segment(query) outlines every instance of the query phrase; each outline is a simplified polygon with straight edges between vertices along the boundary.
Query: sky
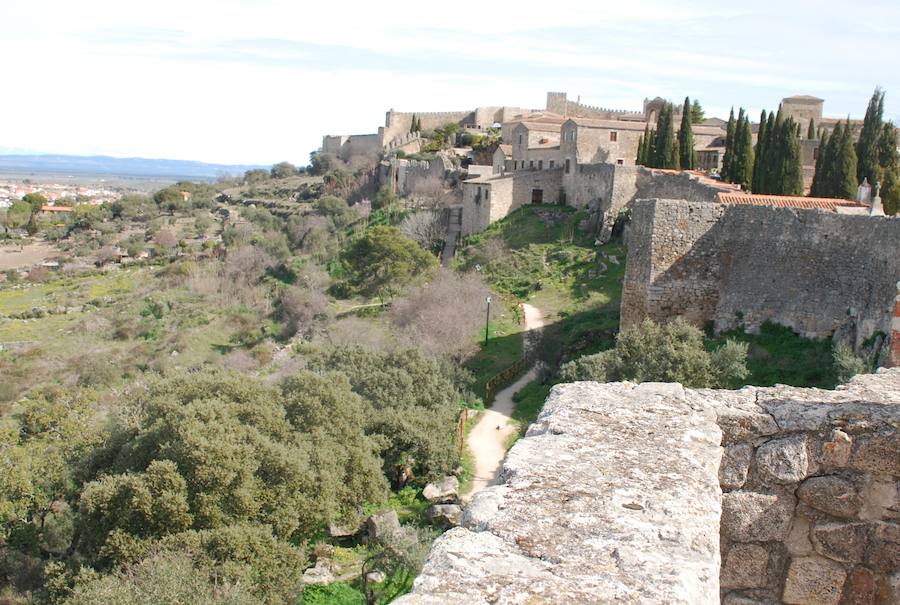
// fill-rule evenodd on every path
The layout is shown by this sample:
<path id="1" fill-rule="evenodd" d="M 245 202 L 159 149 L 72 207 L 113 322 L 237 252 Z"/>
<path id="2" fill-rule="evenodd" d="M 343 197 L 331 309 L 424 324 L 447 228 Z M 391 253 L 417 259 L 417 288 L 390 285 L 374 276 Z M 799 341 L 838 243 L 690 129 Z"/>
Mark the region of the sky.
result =
<path id="1" fill-rule="evenodd" d="M 325 134 L 374 133 L 390 107 L 400 111 L 457 111 L 488 104 L 544 108 L 547 90 L 568 92 L 569 98 L 604 107 L 639 110 L 645 97 L 698 98 L 710 116 L 727 117 L 730 106 L 745 106 L 755 116 L 792 94 L 811 94 L 825 99 L 825 115 L 862 117 L 875 85 L 886 89 L 886 117 L 900 123 L 900 3 L 895 0 L 859 0 L 851 4 L 834 0 L 756 0 L 739 4 L 718 0 L 658 0 L 538 2 L 423 2 L 236 0 L 1 0 L 0 77 L 6 86 L 0 96 L 0 153 L 36 152 L 197 160 L 218 163 L 270 164 L 284 160 L 304 165 Z"/>

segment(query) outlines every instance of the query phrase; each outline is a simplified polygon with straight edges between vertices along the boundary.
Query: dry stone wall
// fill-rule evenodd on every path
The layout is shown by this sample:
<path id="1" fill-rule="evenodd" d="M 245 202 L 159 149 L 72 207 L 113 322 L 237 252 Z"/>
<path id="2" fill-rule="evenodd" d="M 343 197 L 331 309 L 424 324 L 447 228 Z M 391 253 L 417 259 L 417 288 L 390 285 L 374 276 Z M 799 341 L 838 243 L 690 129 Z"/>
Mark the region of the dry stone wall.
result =
<path id="1" fill-rule="evenodd" d="M 674 200 L 640 200 L 632 204 L 632 222 L 622 304 L 622 325 L 629 326 L 647 317 L 659 321 L 681 316 L 699 326 L 711 320 L 719 330 L 743 325 L 753 331 L 767 320 L 787 326 L 808 337 L 825 338 L 839 331 L 857 344 L 881 333 L 888 335 L 897 282 L 900 278 L 900 257 L 894 252 L 900 237 L 900 220 L 875 217 L 841 215 L 822 211 L 758 206 L 731 206 Z"/>
<path id="2" fill-rule="evenodd" d="M 555 386 L 537 421 L 509 453 L 498 484 L 475 495 L 465 513 L 462 526 L 444 534 L 435 543 L 412 593 L 396 602 L 406 605 L 590 603 L 772 605 L 893 605 L 900 602 L 900 368 L 860 377 L 834 391 L 786 387 L 746 388 L 736 391 L 682 389 L 678 384 L 578 383 Z"/>

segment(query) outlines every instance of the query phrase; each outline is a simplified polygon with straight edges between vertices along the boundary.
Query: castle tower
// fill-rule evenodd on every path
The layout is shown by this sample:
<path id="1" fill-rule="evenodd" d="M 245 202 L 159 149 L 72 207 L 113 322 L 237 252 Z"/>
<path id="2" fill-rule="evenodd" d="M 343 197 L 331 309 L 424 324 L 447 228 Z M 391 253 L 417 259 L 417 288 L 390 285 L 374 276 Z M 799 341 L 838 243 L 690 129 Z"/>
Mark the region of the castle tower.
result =
<path id="1" fill-rule="evenodd" d="M 563 92 L 547 92 L 546 111 L 562 115 L 567 115 L 567 93 Z"/>

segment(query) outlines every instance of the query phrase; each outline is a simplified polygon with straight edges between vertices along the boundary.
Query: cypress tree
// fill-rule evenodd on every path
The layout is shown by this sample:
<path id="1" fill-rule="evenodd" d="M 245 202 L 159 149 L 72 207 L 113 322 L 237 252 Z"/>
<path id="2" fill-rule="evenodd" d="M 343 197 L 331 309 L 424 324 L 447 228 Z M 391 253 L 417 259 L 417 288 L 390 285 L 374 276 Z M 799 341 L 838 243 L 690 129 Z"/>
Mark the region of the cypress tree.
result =
<path id="1" fill-rule="evenodd" d="M 814 119 L 811 118 L 809 122 L 807 133 L 807 137 L 806 138 L 811 140 L 816 138 L 816 131 L 815 126 Z"/>
<path id="2" fill-rule="evenodd" d="M 680 166 L 681 170 L 693 170 L 695 166 L 694 157 L 694 142 L 691 119 L 691 105 L 689 97 L 686 97 L 684 102 L 682 120 L 678 135 Z"/>
<path id="3" fill-rule="evenodd" d="M 897 144 L 898 144 L 896 128 L 892 122 L 888 122 L 883 125 L 881 135 L 879 138 L 878 149 L 879 165 L 883 171 L 896 168 L 900 165 L 900 155 L 898 155 Z"/>
<path id="4" fill-rule="evenodd" d="M 656 155 L 656 130 L 651 128 L 649 138 L 646 144 L 645 155 L 645 166 L 653 167 Z"/>
<path id="5" fill-rule="evenodd" d="M 822 197 L 833 197 L 832 191 L 835 189 L 835 166 L 838 153 L 838 149 L 843 136 L 843 127 L 841 123 L 838 123 L 828 139 L 828 144 L 824 152 L 822 160 L 822 176 L 819 182 L 819 186 L 818 195 Z"/>
<path id="6" fill-rule="evenodd" d="M 642 165 L 644 146 L 644 137 L 642 134 L 639 139 L 639 142 L 635 159 L 635 165 Z"/>
<path id="7" fill-rule="evenodd" d="M 409 133 L 413 133 L 416 132 L 416 116 L 417 115 L 413 114 L 409 131 Z"/>
<path id="8" fill-rule="evenodd" d="M 868 105 L 859 139 L 856 145 L 855 154 L 858 159 L 855 177 L 861 183 L 865 177 L 872 183 L 878 178 L 878 140 L 881 134 L 882 128 L 884 105 L 884 93 L 880 88 L 876 88 L 870 100 Z"/>
<path id="9" fill-rule="evenodd" d="M 900 175 L 898 166 L 887 167 L 884 173 L 881 185 L 881 194 L 884 211 L 888 215 L 896 215 L 900 209 Z"/>
<path id="10" fill-rule="evenodd" d="M 782 167 L 782 180 L 781 195 L 787 195 L 798 196 L 803 194 L 804 183 L 801 153 L 798 134 L 800 125 L 794 123 L 792 118 L 785 123 L 784 134 L 785 139 L 783 147 L 784 151 L 781 161 Z"/>
<path id="11" fill-rule="evenodd" d="M 823 164 L 823 159 L 825 156 L 828 143 L 828 136 L 827 131 L 823 131 L 817 150 L 817 154 L 813 179 L 810 192 L 810 196 L 817 197 L 823 197 L 822 192 Z"/>
<path id="12" fill-rule="evenodd" d="M 666 103 L 661 112 L 657 126 L 653 163 L 653 167 L 670 169 L 677 168 L 678 160 L 675 143 L 676 142 L 673 123 L 673 107 L 671 103 Z"/>
<path id="13" fill-rule="evenodd" d="M 764 177 L 761 173 L 760 166 L 766 153 L 767 125 L 767 112 L 763 109 L 760 116 L 757 144 L 754 155 L 754 160 L 752 178 L 753 192 L 761 192 L 765 189 Z"/>
<path id="14" fill-rule="evenodd" d="M 637 164 L 646 166 L 649 162 L 649 158 L 650 130 L 649 123 L 645 127 L 644 133 L 640 139 L 638 150 Z"/>
<path id="15" fill-rule="evenodd" d="M 736 135 L 736 141 L 739 151 L 735 156 L 737 161 L 735 178 L 734 182 L 739 183 L 744 190 L 750 191 L 752 187 L 753 168 L 755 160 L 751 126 L 749 116 L 745 114 L 740 130 Z"/>
<path id="16" fill-rule="evenodd" d="M 842 132 L 834 167 L 834 188 L 832 192 L 832 197 L 847 199 L 855 199 L 859 182 L 857 178 L 858 170 L 858 161 L 852 138 L 852 129 L 848 119 Z"/>
<path id="17" fill-rule="evenodd" d="M 731 181 L 733 158 L 733 148 L 735 133 L 735 121 L 733 108 L 732 106 L 726 130 L 726 145 L 725 154 L 723 159 L 722 178 L 726 181 Z"/>

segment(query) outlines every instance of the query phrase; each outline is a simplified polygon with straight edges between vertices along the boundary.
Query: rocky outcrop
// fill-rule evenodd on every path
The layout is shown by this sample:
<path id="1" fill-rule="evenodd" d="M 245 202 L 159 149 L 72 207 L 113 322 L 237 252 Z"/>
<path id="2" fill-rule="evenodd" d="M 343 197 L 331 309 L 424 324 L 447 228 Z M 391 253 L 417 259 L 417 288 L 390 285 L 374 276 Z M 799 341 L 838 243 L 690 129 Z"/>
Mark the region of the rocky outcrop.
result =
<path id="1" fill-rule="evenodd" d="M 860 377 L 834 391 L 785 387 L 745 388 L 738 391 L 690 390 L 676 384 L 580 383 L 555 386 L 538 420 L 509 453 L 501 475 L 502 483 L 477 493 L 463 514 L 462 525 L 437 539 L 412 593 L 397 602 L 409 605 L 464 603 L 691 603 L 831 605 L 895 605 L 900 602 L 900 368 Z"/>

